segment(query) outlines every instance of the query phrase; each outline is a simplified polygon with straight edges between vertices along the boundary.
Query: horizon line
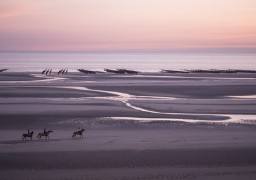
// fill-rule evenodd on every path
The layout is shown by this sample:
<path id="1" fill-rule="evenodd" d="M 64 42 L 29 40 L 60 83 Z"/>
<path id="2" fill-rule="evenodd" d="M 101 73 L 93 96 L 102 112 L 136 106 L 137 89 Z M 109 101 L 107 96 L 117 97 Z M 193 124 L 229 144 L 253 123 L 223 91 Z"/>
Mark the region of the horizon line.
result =
<path id="1" fill-rule="evenodd" d="M 199 49 L 195 48 L 197 49 L 171 49 L 173 50 L 167 49 L 157 50 L 153 49 L 137 49 L 111 50 L 64 50 L 0 50 L 0 53 L 16 52 L 17 53 L 33 52 L 35 53 L 46 52 L 59 53 L 57 52 L 68 53 L 115 53 L 232 53 L 236 54 L 249 53 L 255 54 L 256 52 L 256 48 L 207 48 Z"/>

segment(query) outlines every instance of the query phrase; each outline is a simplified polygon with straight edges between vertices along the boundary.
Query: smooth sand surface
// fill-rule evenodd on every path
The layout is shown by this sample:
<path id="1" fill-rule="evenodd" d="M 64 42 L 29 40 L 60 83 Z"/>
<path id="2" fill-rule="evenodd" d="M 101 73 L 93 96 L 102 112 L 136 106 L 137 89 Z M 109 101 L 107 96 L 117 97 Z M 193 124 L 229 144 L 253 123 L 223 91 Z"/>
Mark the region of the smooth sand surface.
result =
<path id="1" fill-rule="evenodd" d="M 98 169 L 69 169 L 61 170 L 63 169 L 43 170 L 11 170 L 0 171 L 2 179 L 7 180 L 11 179 L 16 180 L 17 178 L 22 180 L 33 179 L 43 180 L 47 179 L 52 180 L 58 179 L 59 180 L 72 180 L 76 179 L 81 180 L 121 180 L 119 179 L 126 180 L 178 180 L 182 179 L 185 180 L 189 179 L 206 180 L 225 180 L 229 179 L 242 180 L 246 179 L 251 180 L 255 180 L 255 167 L 248 166 L 246 167 L 217 167 L 206 168 L 202 167 L 198 168 L 179 168 L 175 167 L 171 168 L 166 167 L 160 168 L 139 168 L 141 167 L 133 168 L 120 168 Z"/>
<path id="2" fill-rule="evenodd" d="M 73 73 L 62 76 L 45 76 L 35 73 L 7 73 L 0 73 L 0 179 L 226 179 L 256 179 L 256 125 L 255 109 L 256 105 L 256 74 L 178 74 L 150 73 L 135 75 L 123 75 L 107 74 L 85 75 L 81 73 Z M 53 130 L 49 140 L 37 140 L 36 135 L 45 128 Z M 34 136 L 32 141 L 22 141 L 21 136 L 29 128 L 35 132 Z M 86 128 L 84 138 L 71 139 L 71 134 L 79 128 Z"/>
<path id="3" fill-rule="evenodd" d="M 72 139 L 73 130 L 55 130 L 50 135 L 50 140 L 43 140 L 45 139 L 37 140 L 36 135 L 43 130 L 34 130 L 35 134 L 32 141 L 24 141 L 20 138 L 24 131 L 17 130 L 15 131 L 10 130 L 0 131 L 0 153 L 33 152 L 72 151 L 117 150 L 141 150 L 150 149 L 154 150 L 165 149 L 171 150 L 186 149 L 232 148 L 230 149 L 239 148 L 256 148 L 256 142 L 255 144 L 256 134 L 254 128 L 203 128 L 187 127 L 185 128 L 168 128 L 170 129 L 162 128 L 140 128 L 136 129 L 132 128 L 122 129 L 115 128 L 117 129 L 86 130 L 83 139 L 78 138 Z"/>
<path id="4" fill-rule="evenodd" d="M 67 152 L 30 153 L 10 154 L 0 154 L 1 162 L 1 178 L 14 179 L 18 177 L 22 179 L 30 178 L 41 179 L 45 178 L 54 179 L 125 179 L 205 179 L 243 179 L 252 179 L 256 177 L 255 160 L 255 149 L 228 149 L 230 150 L 221 149 L 207 150 L 202 149 L 198 150 L 159 150 L 129 151 L 125 150 L 113 151 Z"/>

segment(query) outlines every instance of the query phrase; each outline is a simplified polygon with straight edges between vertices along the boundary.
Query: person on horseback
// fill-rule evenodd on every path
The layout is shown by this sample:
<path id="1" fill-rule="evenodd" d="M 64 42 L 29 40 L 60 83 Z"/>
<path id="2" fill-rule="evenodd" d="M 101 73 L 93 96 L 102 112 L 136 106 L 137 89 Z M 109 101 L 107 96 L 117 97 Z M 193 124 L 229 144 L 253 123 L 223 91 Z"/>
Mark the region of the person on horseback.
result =
<path id="1" fill-rule="evenodd" d="M 80 128 L 79 126 L 78 131 L 73 132 L 72 138 L 76 138 L 76 136 L 80 136 L 80 138 L 83 138 L 83 133 L 85 130 L 84 129 L 80 129 Z"/>
<path id="2" fill-rule="evenodd" d="M 30 138 L 31 141 L 34 133 L 32 130 L 31 133 L 29 129 L 28 128 L 28 133 L 26 134 L 25 132 L 22 136 L 22 139 L 25 140 L 27 139 L 25 138 Z"/>

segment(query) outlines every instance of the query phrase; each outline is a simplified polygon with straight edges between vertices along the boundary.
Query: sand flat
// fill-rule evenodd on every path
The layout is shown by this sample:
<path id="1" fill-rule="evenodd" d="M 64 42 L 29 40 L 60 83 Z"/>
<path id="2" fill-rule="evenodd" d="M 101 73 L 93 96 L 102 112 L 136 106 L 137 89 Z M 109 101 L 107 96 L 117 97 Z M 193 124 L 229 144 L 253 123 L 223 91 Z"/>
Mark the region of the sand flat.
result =
<path id="1" fill-rule="evenodd" d="M 56 179 L 233 179 L 255 179 L 256 158 L 255 154 L 256 146 L 256 122 L 255 113 L 256 101 L 254 97 L 256 90 L 255 74 L 172 74 L 150 73 L 129 76 L 106 74 L 86 75 L 74 73 L 60 77 L 56 76 L 44 76 L 34 73 L 8 73 L 0 77 L 0 167 L 1 179 Z M 49 140 L 37 140 L 36 135 L 45 128 L 53 130 Z M 79 128 L 86 128 L 84 139 L 72 139 L 72 132 Z M 29 128 L 35 132 L 34 136 L 32 141 L 22 141 L 21 136 Z"/>

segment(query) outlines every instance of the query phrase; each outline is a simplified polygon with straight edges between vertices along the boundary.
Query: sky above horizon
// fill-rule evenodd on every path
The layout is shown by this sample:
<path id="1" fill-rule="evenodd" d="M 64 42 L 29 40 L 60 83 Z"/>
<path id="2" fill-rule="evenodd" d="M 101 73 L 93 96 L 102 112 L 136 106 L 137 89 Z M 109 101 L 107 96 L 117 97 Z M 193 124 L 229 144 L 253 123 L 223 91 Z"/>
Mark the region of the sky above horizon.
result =
<path id="1" fill-rule="evenodd" d="M 0 51 L 91 51 L 121 51 L 125 50 L 176 51 L 223 51 L 227 50 L 240 51 L 256 51 L 256 0 L 137 0 L 46 0 L 42 1 L 32 0 L 1 0 L 0 5 Z"/>

